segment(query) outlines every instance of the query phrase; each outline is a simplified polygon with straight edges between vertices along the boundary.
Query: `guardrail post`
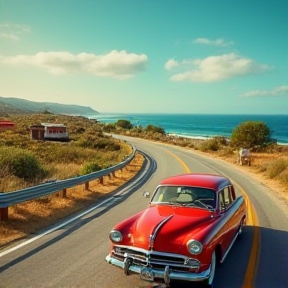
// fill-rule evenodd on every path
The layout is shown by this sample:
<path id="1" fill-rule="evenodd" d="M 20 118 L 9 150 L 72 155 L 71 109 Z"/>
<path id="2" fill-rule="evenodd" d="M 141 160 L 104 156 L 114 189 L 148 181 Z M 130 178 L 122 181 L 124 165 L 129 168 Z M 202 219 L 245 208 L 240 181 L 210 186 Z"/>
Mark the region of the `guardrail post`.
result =
<path id="1" fill-rule="evenodd" d="M 3 207 L 5 208 L 0 208 L 0 222 L 5 221 L 9 220 L 8 219 L 8 207 Z"/>
<path id="2" fill-rule="evenodd" d="M 85 190 L 89 190 L 89 182 L 85 182 Z"/>
<path id="3" fill-rule="evenodd" d="M 99 179 L 99 183 L 102 184 L 103 184 L 104 180 L 103 177 L 100 177 Z"/>
<path id="4" fill-rule="evenodd" d="M 62 198 L 66 198 L 67 196 L 67 190 L 65 187 L 60 193 L 60 194 Z"/>

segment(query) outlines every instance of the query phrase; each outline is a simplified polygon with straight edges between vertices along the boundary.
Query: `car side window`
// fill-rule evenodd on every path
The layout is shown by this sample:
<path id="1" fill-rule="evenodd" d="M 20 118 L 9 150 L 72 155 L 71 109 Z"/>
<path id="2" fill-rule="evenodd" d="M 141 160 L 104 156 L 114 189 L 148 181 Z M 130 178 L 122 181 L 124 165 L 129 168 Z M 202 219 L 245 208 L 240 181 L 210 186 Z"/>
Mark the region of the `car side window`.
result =
<path id="1" fill-rule="evenodd" d="M 219 205 L 220 211 L 226 210 L 227 208 L 231 206 L 234 200 L 233 199 L 232 194 L 231 187 L 225 187 L 219 194 Z"/>

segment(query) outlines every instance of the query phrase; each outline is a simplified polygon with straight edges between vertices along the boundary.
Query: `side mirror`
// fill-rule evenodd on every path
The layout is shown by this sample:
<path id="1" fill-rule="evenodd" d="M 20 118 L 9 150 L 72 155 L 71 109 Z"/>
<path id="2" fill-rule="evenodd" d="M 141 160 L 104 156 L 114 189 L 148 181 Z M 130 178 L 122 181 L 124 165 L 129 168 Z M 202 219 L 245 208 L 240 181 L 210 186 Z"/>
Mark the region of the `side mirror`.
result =
<path id="1" fill-rule="evenodd" d="M 145 197 L 146 198 L 150 198 L 150 193 L 146 191 L 143 193 L 144 198 Z"/>

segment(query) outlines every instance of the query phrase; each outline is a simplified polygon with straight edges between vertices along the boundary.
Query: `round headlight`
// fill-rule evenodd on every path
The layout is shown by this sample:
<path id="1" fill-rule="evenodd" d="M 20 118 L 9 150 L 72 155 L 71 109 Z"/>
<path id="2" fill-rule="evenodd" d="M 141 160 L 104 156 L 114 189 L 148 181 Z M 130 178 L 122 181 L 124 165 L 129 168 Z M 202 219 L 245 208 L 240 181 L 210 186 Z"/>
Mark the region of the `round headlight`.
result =
<path id="1" fill-rule="evenodd" d="M 119 231 L 115 230 L 112 230 L 109 235 L 109 236 L 111 240 L 111 241 L 116 242 L 118 242 L 122 241 L 122 235 Z"/>
<path id="2" fill-rule="evenodd" d="M 187 248 L 190 253 L 194 255 L 197 255 L 201 253 L 203 248 L 202 244 L 199 241 L 195 240 L 192 239 L 187 242 Z"/>

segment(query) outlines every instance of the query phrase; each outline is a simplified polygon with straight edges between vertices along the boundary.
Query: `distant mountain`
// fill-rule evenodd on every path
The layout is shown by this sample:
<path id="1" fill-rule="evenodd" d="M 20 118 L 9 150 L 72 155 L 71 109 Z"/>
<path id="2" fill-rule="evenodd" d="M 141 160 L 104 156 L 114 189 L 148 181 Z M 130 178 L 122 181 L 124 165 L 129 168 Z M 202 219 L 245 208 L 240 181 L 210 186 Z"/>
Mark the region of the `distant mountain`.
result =
<path id="1" fill-rule="evenodd" d="M 14 114 L 40 113 L 46 111 L 56 114 L 77 115 L 84 115 L 99 114 L 99 112 L 87 106 L 74 105 L 66 104 L 62 104 L 47 102 L 36 102 L 23 99 L 19 98 L 9 97 L 0 97 L 0 114 Z"/>
<path id="2" fill-rule="evenodd" d="M 20 114 L 25 114 L 30 113 L 25 110 L 22 110 L 14 107 L 0 100 L 0 117 L 9 117 L 9 115 Z"/>

